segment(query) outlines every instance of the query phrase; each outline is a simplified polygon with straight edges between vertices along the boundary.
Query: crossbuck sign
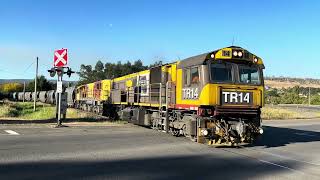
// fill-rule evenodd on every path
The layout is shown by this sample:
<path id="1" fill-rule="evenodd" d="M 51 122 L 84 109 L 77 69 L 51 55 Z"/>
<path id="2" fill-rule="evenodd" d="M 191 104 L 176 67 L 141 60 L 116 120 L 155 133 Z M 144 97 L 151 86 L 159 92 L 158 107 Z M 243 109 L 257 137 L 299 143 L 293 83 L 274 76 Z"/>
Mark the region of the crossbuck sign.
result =
<path id="1" fill-rule="evenodd" d="M 67 65 L 68 58 L 67 53 L 67 49 L 62 49 L 60 50 L 56 50 L 54 53 L 54 66 L 57 67 L 62 67 L 66 65 Z"/>

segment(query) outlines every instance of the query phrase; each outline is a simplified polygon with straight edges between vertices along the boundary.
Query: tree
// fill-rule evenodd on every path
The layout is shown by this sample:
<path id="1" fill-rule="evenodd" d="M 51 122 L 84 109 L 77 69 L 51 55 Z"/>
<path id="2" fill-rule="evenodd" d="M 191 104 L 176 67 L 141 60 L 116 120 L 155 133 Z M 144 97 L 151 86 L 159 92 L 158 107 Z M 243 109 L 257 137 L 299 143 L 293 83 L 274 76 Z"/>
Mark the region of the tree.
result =
<path id="1" fill-rule="evenodd" d="M 104 71 L 105 77 L 106 79 L 110 79 L 114 78 L 115 73 L 114 64 L 110 63 L 106 63 L 104 67 Z"/>
<path id="2" fill-rule="evenodd" d="M 265 93 L 265 99 L 266 103 L 271 104 L 279 104 L 280 102 L 280 96 L 277 89 L 269 89 L 271 90 L 266 90 Z"/>
<path id="3" fill-rule="evenodd" d="M 150 67 L 154 67 L 162 65 L 164 63 L 160 60 L 158 61 L 154 61 L 156 62 L 152 64 L 151 63 L 149 67 L 152 68 Z"/>
<path id="4" fill-rule="evenodd" d="M 320 96 L 318 95 L 313 95 L 315 96 L 311 96 L 311 104 L 316 105 L 320 105 Z"/>
<path id="5" fill-rule="evenodd" d="M 91 65 L 86 65 L 82 64 L 78 73 L 80 78 L 80 80 L 78 84 L 85 84 L 105 79 L 111 79 L 129 74 L 141 71 L 148 69 L 148 66 L 144 66 L 142 61 L 141 60 L 137 60 L 133 62 L 133 64 L 129 61 L 123 64 L 119 61 L 116 63 L 108 63 L 110 62 L 103 64 L 99 59 L 93 70 Z"/>
<path id="6" fill-rule="evenodd" d="M 42 75 L 37 77 L 37 90 L 40 91 L 46 91 L 51 90 L 55 88 L 53 84 L 54 83 L 49 82 L 45 77 L 45 76 Z M 30 82 L 26 85 L 26 91 L 34 91 L 34 84 L 35 84 L 34 80 Z"/>
<path id="7" fill-rule="evenodd" d="M 81 64 L 80 69 L 80 70 L 77 74 L 79 75 L 80 79 L 79 84 L 83 84 L 88 83 L 92 81 L 92 77 L 93 73 L 92 71 L 92 67 L 91 65 L 87 65 Z"/>
<path id="8" fill-rule="evenodd" d="M 96 63 L 94 72 L 96 75 L 96 79 L 103 79 L 105 78 L 104 71 L 104 65 L 100 60 Z"/>
<path id="9" fill-rule="evenodd" d="M 6 83 L 1 85 L 0 86 L 0 91 L 4 93 L 17 92 L 22 91 L 23 89 L 23 85 L 19 83 Z"/>
<path id="10" fill-rule="evenodd" d="M 142 71 L 148 68 L 148 67 L 143 65 L 142 61 L 139 59 L 140 60 L 135 61 L 131 68 L 131 73 Z"/>

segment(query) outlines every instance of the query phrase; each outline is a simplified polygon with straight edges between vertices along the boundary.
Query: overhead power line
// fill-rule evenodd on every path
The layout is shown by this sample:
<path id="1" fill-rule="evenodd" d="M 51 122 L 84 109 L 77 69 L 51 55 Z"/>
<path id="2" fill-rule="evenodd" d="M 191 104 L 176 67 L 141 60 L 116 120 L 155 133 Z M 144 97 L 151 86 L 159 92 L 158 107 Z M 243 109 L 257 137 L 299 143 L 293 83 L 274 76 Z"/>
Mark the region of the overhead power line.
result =
<path id="1" fill-rule="evenodd" d="M 34 64 L 34 60 L 24 71 L 23 73 L 24 73 Z"/>
<path id="2" fill-rule="evenodd" d="M 15 75 L 22 76 L 25 74 L 14 73 L 14 72 L 3 69 L 0 69 L 0 71 L 4 72 L 5 73 Z"/>

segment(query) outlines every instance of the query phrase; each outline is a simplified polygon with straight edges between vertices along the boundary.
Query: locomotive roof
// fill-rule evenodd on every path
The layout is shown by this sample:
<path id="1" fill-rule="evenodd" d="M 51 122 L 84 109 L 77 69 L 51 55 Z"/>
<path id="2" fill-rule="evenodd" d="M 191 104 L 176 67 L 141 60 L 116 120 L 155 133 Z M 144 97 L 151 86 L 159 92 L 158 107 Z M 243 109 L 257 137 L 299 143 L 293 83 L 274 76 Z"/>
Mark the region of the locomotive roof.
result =
<path id="1" fill-rule="evenodd" d="M 245 49 L 237 46 L 230 46 L 228 47 L 227 47 L 212 51 L 198 55 L 194 56 L 181 60 L 179 64 L 178 65 L 179 68 L 182 68 L 191 66 L 196 65 L 200 65 L 204 63 L 207 59 L 209 59 L 211 54 L 215 54 L 220 51 L 222 50 L 229 49 L 243 50 L 243 51 L 251 54 L 256 57 L 262 62 L 259 63 L 263 64 L 262 61 L 262 59 L 257 57 L 258 56 L 254 55 Z"/>
<path id="2" fill-rule="evenodd" d="M 190 57 L 180 61 L 180 63 L 178 65 L 179 68 L 182 68 L 190 66 L 202 64 L 205 60 L 206 58 L 209 53 L 204 53 L 202 54 Z"/>

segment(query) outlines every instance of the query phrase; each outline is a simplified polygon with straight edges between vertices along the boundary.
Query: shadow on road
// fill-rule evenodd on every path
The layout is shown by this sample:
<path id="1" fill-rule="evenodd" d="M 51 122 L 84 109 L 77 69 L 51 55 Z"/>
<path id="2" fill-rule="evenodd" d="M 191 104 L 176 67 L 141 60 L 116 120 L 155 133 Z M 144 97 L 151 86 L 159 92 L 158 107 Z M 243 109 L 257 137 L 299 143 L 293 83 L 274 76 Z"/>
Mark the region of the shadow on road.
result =
<path id="1" fill-rule="evenodd" d="M 302 143 L 320 141 L 320 132 L 301 130 L 289 128 L 278 127 L 268 126 L 264 126 L 264 134 L 255 141 L 252 145 L 253 146 L 264 146 L 268 148 L 271 147 L 277 147 L 295 143 Z"/>
<path id="2" fill-rule="evenodd" d="M 286 169 L 277 167 L 269 164 L 265 164 L 258 161 L 239 157 L 234 158 L 230 157 L 226 158 L 220 157 L 213 157 L 209 155 L 200 155 L 198 156 L 180 156 L 168 157 L 146 158 L 102 161 L 74 161 L 68 160 L 50 162 L 50 161 L 2 164 L 0 164 L 0 179 L 85 179 L 168 179 L 215 179 L 219 178 L 224 179 L 249 179 L 262 177 L 268 175 L 278 175 L 283 171 L 289 171 Z M 292 168 L 298 169 L 300 165 L 295 162 L 289 162 Z"/>

